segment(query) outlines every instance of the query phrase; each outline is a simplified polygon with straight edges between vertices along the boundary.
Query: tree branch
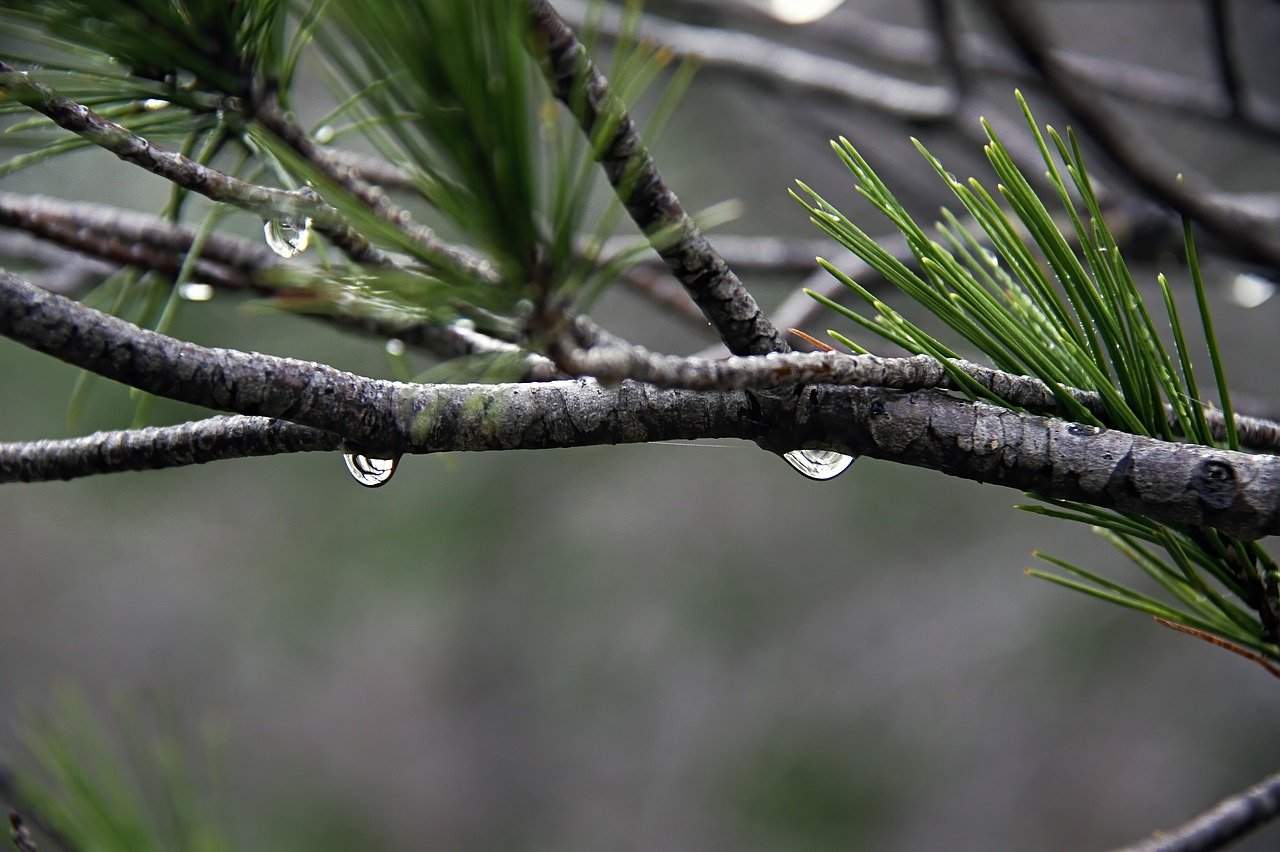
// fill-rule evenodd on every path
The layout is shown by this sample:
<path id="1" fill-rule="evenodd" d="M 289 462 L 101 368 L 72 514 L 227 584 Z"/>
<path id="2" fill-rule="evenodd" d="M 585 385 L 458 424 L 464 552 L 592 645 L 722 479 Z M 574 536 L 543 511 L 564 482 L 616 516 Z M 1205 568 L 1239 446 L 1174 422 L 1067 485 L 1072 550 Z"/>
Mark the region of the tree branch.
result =
<path id="1" fill-rule="evenodd" d="M 744 32 L 686 24 L 651 15 L 641 15 L 638 30 L 644 36 L 672 49 L 678 55 L 697 57 L 709 66 L 755 81 L 804 90 L 818 97 L 836 98 L 862 108 L 871 108 L 908 121 L 936 121 L 951 118 L 958 100 L 946 87 L 917 83 Z M 574 0 L 560 0 L 566 17 L 581 26 L 588 22 L 597 23 L 603 36 L 615 39 L 623 32 L 622 14 L 608 5 L 595 15 L 588 4 Z"/>
<path id="2" fill-rule="evenodd" d="M 411 452 L 547 448 L 691 438 L 747 438 L 776 453 L 799 448 L 822 448 L 925 467 L 961 477 L 1140 514 L 1165 523 L 1214 528 L 1245 540 L 1280 533 L 1280 457 L 1239 453 L 1155 440 L 963 401 L 935 389 L 908 393 L 882 388 L 811 385 L 765 400 L 746 391 L 665 390 L 629 382 L 610 389 L 588 381 L 493 385 L 409 385 L 358 376 L 311 362 L 199 346 L 150 332 L 0 273 L 0 333 L 39 351 L 157 395 L 239 414 L 278 418 L 343 436 L 346 447 L 382 457 Z"/>
<path id="3" fill-rule="evenodd" d="M 19 228 L 90 257 L 171 275 L 177 272 L 194 240 L 194 231 L 153 216 L 106 206 L 68 202 L 52 198 L 0 192 L 0 225 Z M 518 346 L 480 334 L 460 323 L 442 324 L 350 311 L 312 315 L 344 328 L 384 338 L 395 338 L 445 359 L 469 355 L 514 353 L 520 351 Z M 278 258 L 262 245 L 215 231 L 207 236 L 192 278 L 221 288 L 252 291 L 271 298 L 284 292 L 270 277 L 270 271 L 279 265 Z M 526 357 L 525 372 L 518 378 L 540 382 L 557 376 L 553 365 L 546 359 L 530 352 Z"/>
<path id="4" fill-rule="evenodd" d="M 205 463 L 218 460 L 301 452 L 332 451 L 344 448 L 342 440 L 338 435 L 271 418 L 231 416 L 214 418 L 173 426 L 96 433 L 78 438 L 0 444 L 0 483 L 65 480 L 97 474 L 170 468 Z"/>
<path id="5" fill-rule="evenodd" d="M 1245 116 L 1243 79 L 1236 60 L 1227 0 L 1207 0 L 1207 10 L 1211 26 L 1214 60 L 1223 94 L 1229 106 L 1229 114 L 1235 118 L 1241 118 Z"/>
<path id="6" fill-rule="evenodd" d="M 262 104 L 255 113 L 255 120 L 361 202 L 375 215 L 408 236 L 437 268 L 469 280 L 493 284 L 498 282 L 498 274 L 489 262 L 439 239 L 431 229 L 413 220 L 409 211 L 396 205 L 385 191 L 378 186 L 365 180 L 360 173 L 330 151 L 316 144 L 305 131 L 272 104 Z"/>
<path id="7" fill-rule="evenodd" d="M 1161 109 L 1222 122 L 1233 120 L 1231 105 L 1224 99 L 1222 88 L 1197 77 L 1055 47 L 1052 53 L 1072 74 L 1098 92 Z M 912 68 L 932 71 L 942 62 L 944 49 L 935 31 L 882 21 L 860 12 L 853 4 L 847 4 L 822 21 L 806 28 L 815 41 L 845 54 L 854 51 L 861 55 Z M 993 38 L 975 31 L 957 34 L 959 60 L 968 69 L 981 74 L 1021 80 L 1034 79 L 1035 73 L 1012 50 Z M 1246 112 L 1242 121 L 1231 126 L 1274 139 L 1280 134 L 1275 118 L 1280 115 L 1280 104 L 1255 100 L 1256 110 Z M 776 26 L 776 22 L 743 4 L 715 4 L 718 13 L 759 20 L 762 25 Z M 769 53 L 765 51 L 757 73 L 763 75 Z M 753 58 L 739 57 L 739 64 L 749 64 Z"/>
<path id="8" fill-rule="evenodd" d="M 587 138 L 594 138 L 602 122 L 613 122 L 611 136 L 601 147 L 599 158 L 610 181 L 633 219 L 687 290 L 732 352 L 741 355 L 761 354 L 772 351 L 787 351 L 788 346 L 743 285 L 685 211 L 676 195 L 665 185 L 631 118 L 574 34 L 547 0 L 530 0 L 532 30 L 543 40 L 549 81 L 555 94 L 574 114 Z"/>
<path id="9" fill-rule="evenodd" d="M 576 342 L 561 339 L 551 352 L 556 363 L 570 375 L 593 377 L 609 384 L 628 379 L 663 387 L 696 390 L 763 390 L 801 384 L 856 385 L 911 391 L 936 388 L 957 391 L 964 389 L 941 362 L 925 354 L 897 359 L 872 355 L 849 355 L 838 352 L 777 353 L 761 356 L 714 359 L 657 354 L 639 346 L 598 339 L 599 332 L 589 321 L 579 317 Z M 1011 374 L 956 358 L 949 366 L 966 374 L 970 379 L 1014 406 L 1039 414 L 1061 414 L 1061 405 L 1049 387 L 1037 378 Z M 1239 415 L 1234 418 L 1242 446 L 1263 452 L 1280 453 L 1280 423 Z M 1102 418 L 1106 415 L 1105 403 L 1097 392 L 1066 388 L 1066 392 L 1086 409 Z M 1226 435 L 1225 418 L 1219 409 L 1205 408 L 1203 414 L 1215 437 L 1221 440 Z M 1174 412 L 1168 407 L 1170 423 L 1178 423 Z"/>
<path id="10" fill-rule="evenodd" d="M 1209 811 L 1178 827 L 1167 831 L 1157 831 L 1152 838 L 1127 847 L 1116 852 L 1208 852 L 1222 848 L 1280 816 L 1280 774 L 1275 774 L 1237 795 L 1225 799 Z"/>
<path id="11" fill-rule="evenodd" d="M 27 74 L 0 60 L 0 91 L 5 91 L 20 102 L 45 115 L 60 126 L 110 151 L 123 160 L 134 164 L 175 184 L 214 200 L 230 204 L 268 218 L 284 215 L 311 217 L 315 227 L 356 262 L 374 265 L 389 265 L 388 257 L 347 224 L 340 212 L 307 190 L 287 191 L 252 184 L 200 164 L 180 154 L 160 149 L 142 137 L 30 79 Z"/>
<path id="12" fill-rule="evenodd" d="M 1245 259 L 1280 268 L 1280 241 L 1270 238 L 1259 220 L 1242 207 L 1225 204 L 1211 197 L 1211 187 L 1168 161 L 1150 137 L 1135 133 L 1115 116 L 1059 62 L 1049 47 L 1043 28 L 1034 10 L 1027 3 L 1014 0 L 992 0 L 988 7 L 1028 63 L 1036 70 L 1073 117 L 1113 162 L 1151 198 L 1195 220 L 1224 244 Z M 1134 143 L 1141 138 L 1141 147 Z"/>

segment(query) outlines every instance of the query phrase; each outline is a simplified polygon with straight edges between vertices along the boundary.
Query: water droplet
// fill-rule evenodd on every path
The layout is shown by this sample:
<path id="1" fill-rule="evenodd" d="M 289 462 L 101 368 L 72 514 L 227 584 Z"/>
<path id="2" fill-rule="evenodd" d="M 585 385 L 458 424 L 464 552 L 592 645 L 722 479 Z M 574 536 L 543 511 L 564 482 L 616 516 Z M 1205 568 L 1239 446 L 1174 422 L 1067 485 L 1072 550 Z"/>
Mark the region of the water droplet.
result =
<path id="1" fill-rule="evenodd" d="M 331 126 L 326 124 L 316 129 L 313 134 L 315 141 L 320 144 L 326 145 L 333 141 L 335 134 L 335 129 Z"/>
<path id="2" fill-rule="evenodd" d="M 856 456 L 850 456 L 827 450 L 803 449 L 784 453 L 783 458 L 795 469 L 808 478 L 820 481 L 832 479 L 845 471 L 856 460 Z"/>
<path id="3" fill-rule="evenodd" d="M 184 300 L 194 302 L 203 302 L 210 301 L 214 296 L 214 288 L 208 284 L 202 283 L 185 283 L 180 287 L 179 294 Z"/>
<path id="4" fill-rule="evenodd" d="M 406 349 L 404 342 L 399 339 L 391 338 L 386 341 L 385 348 L 387 354 L 395 357 L 399 357 L 405 353 Z"/>
<path id="5" fill-rule="evenodd" d="M 151 112 L 160 111 L 170 106 L 170 102 L 166 100 L 157 98 L 148 98 L 143 101 L 142 106 L 144 110 Z"/>
<path id="6" fill-rule="evenodd" d="M 1255 308 L 1265 303 L 1274 295 L 1276 288 L 1276 283 L 1263 277 L 1248 273 L 1240 273 L 1233 278 L 1230 288 L 1230 295 L 1233 301 L 1242 307 L 1249 309 Z"/>
<path id="7" fill-rule="evenodd" d="M 983 249 L 984 259 L 988 265 L 994 268 L 998 268 L 1000 264 L 999 257 L 993 251 Z"/>
<path id="8" fill-rule="evenodd" d="M 344 455 L 345 464 L 349 473 L 356 482 L 363 486 L 372 488 L 384 485 L 391 479 L 399 463 L 399 457 L 386 459 L 348 453 Z"/>
<path id="9" fill-rule="evenodd" d="M 1068 426 L 1068 432 L 1073 435 L 1080 436 L 1092 436 L 1100 434 L 1104 431 L 1100 427 L 1083 424 L 1073 423 Z"/>
<path id="10" fill-rule="evenodd" d="M 264 222 L 264 236 L 269 247 L 280 257 L 291 258 L 305 251 L 310 241 L 312 220 L 308 217 L 300 220 L 290 217 L 272 218 Z"/>

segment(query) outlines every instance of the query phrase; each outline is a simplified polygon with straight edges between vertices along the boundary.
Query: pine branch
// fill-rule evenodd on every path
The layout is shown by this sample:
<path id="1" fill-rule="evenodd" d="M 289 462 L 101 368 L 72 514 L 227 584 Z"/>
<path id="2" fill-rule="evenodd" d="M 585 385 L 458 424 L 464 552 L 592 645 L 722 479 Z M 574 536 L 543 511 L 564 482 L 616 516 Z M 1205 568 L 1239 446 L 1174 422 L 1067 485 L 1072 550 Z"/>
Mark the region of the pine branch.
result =
<path id="1" fill-rule="evenodd" d="M 578 329 L 581 347 L 562 339 L 551 354 L 560 368 L 571 375 L 593 377 L 610 384 L 630 379 L 661 387 L 700 390 L 774 389 L 800 384 L 855 385 L 910 391 L 935 388 L 957 391 L 964 390 L 940 361 L 928 356 L 893 358 L 870 355 L 848 355 L 837 352 L 774 353 L 764 356 L 713 359 L 657 354 L 635 345 L 596 344 L 590 324 L 580 319 Z M 956 358 L 948 364 L 1012 405 L 1039 414 L 1062 414 L 1061 403 L 1045 383 L 1033 377 L 1014 375 Z M 1280 423 L 1237 415 L 1235 419 L 1242 446 L 1255 450 L 1280 454 Z M 1099 393 L 1070 388 L 1065 391 L 1094 415 L 1106 417 L 1106 407 Z M 1222 411 L 1206 407 L 1203 413 L 1210 428 L 1220 441 L 1227 433 Z M 1171 425 L 1178 423 L 1172 408 L 1167 409 Z"/>
<path id="2" fill-rule="evenodd" d="M 1226 799 L 1207 812 L 1179 827 L 1165 831 L 1159 831 L 1151 838 L 1116 852 L 1207 852 L 1223 848 L 1280 816 L 1280 774 L 1275 774 L 1239 794 Z"/>
<path id="3" fill-rule="evenodd" d="M 498 281 L 497 271 L 487 261 L 440 240 L 431 229 L 415 221 L 409 211 L 395 204 L 382 188 L 365 180 L 356 170 L 345 165 L 342 159 L 331 155 L 329 150 L 317 145 L 302 128 L 271 104 L 263 104 L 254 113 L 255 120 L 313 165 L 360 201 L 375 215 L 408 236 L 438 268 L 461 278 L 492 284 Z"/>
<path id="4" fill-rule="evenodd" d="M 169 275 L 177 273 L 195 237 L 194 230 L 149 215 L 107 206 L 68 202 L 52 198 L 0 192 L 0 225 L 19 228 L 89 257 Z M 473 355 L 516 353 L 521 350 L 513 344 L 483 335 L 460 324 L 441 324 L 336 310 L 326 314 L 307 314 L 341 327 L 382 338 L 395 338 L 444 359 Z M 279 265 L 277 257 L 263 245 L 215 231 L 206 238 L 192 279 L 223 289 L 246 290 L 268 297 L 281 295 L 282 289 L 270 279 L 270 271 Z M 543 357 L 530 353 L 526 355 L 522 381 L 544 381 L 556 377 L 555 367 Z"/>
<path id="5" fill-rule="evenodd" d="M 743 285 L 685 211 L 676 195 L 666 186 L 632 119 L 572 31 L 547 0 L 530 0 L 531 21 L 535 34 L 542 39 L 548 77 L 555 95 L 573 112 L 586 136 L 593 139 L 602 127 L 611 127 L 610 136 L 600 147 L 600 160 L 608 178 L 634 221 L 642 230 L 734 354 L 745 355 L 788 350 L 788 346 Z"/>
<path id="6" fill-rule="evenodd" d="M 27 74 L 0 60 L 0 89 L 27 106 L 47 116 L 58 125 L 110 151 L 122 160 L 132 163 L 177 185 L 216 201 L 227 203 L 266 218 L 282 216 L 310 217 L 318 231 L 327 237 L 354 261 L 374 265 L 390 265 L 390 259 L 347 224 L 340 212 L 307 190 L 285 191 L 249 183 L 198 163 L 180 154 L 163 150 L 118 124 L 30 79 Z"/>
<path id="7" fill-rule="evenodd" d="M 0 333 L 24 345 L 153 394 L 229 412 L 281 419 L 343 436 L 346 446 L 376 455 L 418 452 L 530 449 L 695 438 L 747 438 L 777 453 L 799 448 L 822 448 L 924 467 L 965 478 L 1144 515 L 1164 523 L 1214 528 L 1246 541 L 1280 532 L 1280 459 L 1160 441 L 967 402 L 933 389 L 907 393 L 881 388 L 808 385 L 771 401 L 767 411 L 751 392 L 666 390 L 629 382 L 610 389 L 589 381 L 496 385 L 410 385 L 362 377 L 310 362 L 199 346 L 142 329 L 33 286 L 9 274 L 0 274 Z"/>
<path id="8" fill-rule="evenodd" d="M 97 474 L 160 469 L 206 463 L 219 460 L 301 452 L 332 451 L 344 448 L 342 439 L 337 435 L 279 420 L 257 417 L 223 416 L 174 426 L 97 433 L 79 438 L 0 444 L 0 483 L 65 480 Z"/>
<path id="9" fill-rule="evenodd" d="M 43 237 L 47 232 L 74 231 L 103 236 L 122 243 L 134 243 L 171 253 L 182 254 L 189 250 L 195 235 L 195 229 L 175 224 L 162 218 L 121 208 L 76 201 L 72 202 L 46 196 L 0 192 L 0 225 L 21 229 Z M 202 258 L 244 273 L 253 273 L 276 264 L 278 257 L 263 244 L 214 231 L 207 236 L 201 251 Z M 45 237 L 57 242 L 57 238 Z"/>

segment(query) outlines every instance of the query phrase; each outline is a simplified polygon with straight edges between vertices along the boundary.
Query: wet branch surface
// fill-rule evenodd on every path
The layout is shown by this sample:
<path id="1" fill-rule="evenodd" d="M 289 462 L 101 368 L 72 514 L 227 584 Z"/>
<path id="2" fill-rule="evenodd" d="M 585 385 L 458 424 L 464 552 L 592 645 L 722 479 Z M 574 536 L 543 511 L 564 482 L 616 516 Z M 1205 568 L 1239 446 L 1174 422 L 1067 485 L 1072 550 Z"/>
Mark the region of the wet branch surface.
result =
<path id="1" fill-rule="evenodd" d="M 777 453 L 801 447 L 825 448 L 933 469 L 956 476 L 1142 514 L 1163 522 L 1213 527 L 1241 539 L 1280 533 L 1280 457 L 1239 453 L 1159 441 L 965 401 L 938 389 L 905 393 L 887 388 L 805 385 L 765 398 L 747 390 L 711 391 L 670 390 L 628 381 L 611 388 L 589 380 L 497 385 L 414 385 L 367 378 L 306 361 L 199 346 L 142 329 L 38 288 L 6 273 L 0 275 L 0 332 L 26 346 L 154 394 L 223 411 L 284 420 L 341 436 L 346 448 L 383 456 L 412 452 L 531 449 L 702 438 L 745 438 Z M 0 447 L 0 468 L 13 480 L 18 457 L 31 472 L 30 453 L 20 444 Z M 69 475 L 65 462 L 53 478 Z"/>

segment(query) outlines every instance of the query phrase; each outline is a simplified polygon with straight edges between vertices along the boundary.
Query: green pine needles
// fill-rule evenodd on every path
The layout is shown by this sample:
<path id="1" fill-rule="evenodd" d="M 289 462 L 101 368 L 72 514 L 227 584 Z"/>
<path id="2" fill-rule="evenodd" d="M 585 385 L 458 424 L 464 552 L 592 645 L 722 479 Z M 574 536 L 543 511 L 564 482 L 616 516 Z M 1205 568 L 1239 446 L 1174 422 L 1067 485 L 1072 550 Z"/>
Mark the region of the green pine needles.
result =
<path id="1" fill-rule="evenodd" d="M 1166 344 L 1106 222 L 1074 134 L 1040 129 L 1020 92 L 1017 98 L 1042 157 L 1063 218 L 1056 221 L 987 121 L 985 153 L 998 178 L 997 198 L 978 180 L 959 181 L 916 139 L 913 144 L 957 197 L 973 226 L 944 209 L 936 238 L 926 234 L 847 138 L 831 145 L 856 179 L 856 189 L 903 234 L 918 264 L 918 272 L 886 252 L 861 228 L 803 182 L 790 194 L 809 212 L 811 220 L 964 341 L 950 344 L 921 328 L 824 259 L 818 262 L 871 308 L 871 312 L 852 310 L 814 291 L 808 294 L 860 327 L 908 351 L 938 358 L 968 395 L 1011 409 L 1016 407 L 948 364 L 961 345 L 981 352 L 1000 370 L 1039 378 L 1053 391 L 1068 419 L 1095 428 L 1112 428 L 1156 438 L 1239 450 L 1230 397 L 1210 315 L 1190 222 L 1184 224 L 1186 255 L 1198 301 L 1200 321 L 1225 422 L 1224 434 L 1213 434 L 1204 413 L 1211 400 L 1201 393 L 1184 325 L 1163 274 L 1158 279 L 1172 352 Z M 1030 568 L 1029 574 L 1150 615 L 1203 637 L 1216 637 L 1261 662 L 1280 661 L 1276 564 L 1257 543 L 1234 540 L 1213 530 L 1177 529 L 1140 516 L 1064 501 L 1018 507 L 1042 515 L 1089 524 L 1161 588 L 1163 597 L 1117 583 L 1045 553 L 1036 555 L 1065 574 Z M 1096 392 L 1104 403 L 1101 416 L 1087 410 L 1070 392 L 1073 388 Z M 868 351 L 850 337 L 831 329 L 830 336 L 856 353 Z"/>

